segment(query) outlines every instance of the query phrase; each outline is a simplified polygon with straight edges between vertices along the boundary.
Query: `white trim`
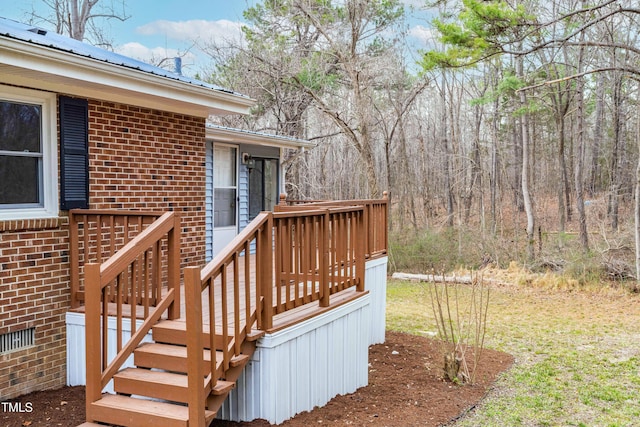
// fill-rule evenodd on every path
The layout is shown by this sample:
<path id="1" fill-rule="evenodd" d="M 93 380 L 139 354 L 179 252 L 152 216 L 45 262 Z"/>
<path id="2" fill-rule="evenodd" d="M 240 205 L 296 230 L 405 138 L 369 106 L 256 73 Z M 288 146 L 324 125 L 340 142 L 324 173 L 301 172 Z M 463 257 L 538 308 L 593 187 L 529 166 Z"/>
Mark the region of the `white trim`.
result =
<path id="1" fill-rule="evenodd" d="M 223 249 L 233 238 L 227 239 L 233 232 L 234 238 L 239 232 L 239 204 L 238 200 L 239 194 L 239 186 L 240 148 L 237 144 L 221 143 L 214 140 L 212 143 L 212 203 L 212 251 L 214 258 L 219 251 Z M 235 189 L 235 224 L 231 226 L 215 226 L 215 214 L 216 206 L 215 189 Z M 235 186 L 216 186 L 216 147 L 225 147 L 235 149 L 234 163 L 235 177 Z M 226 240 L 222 246 L 219 241 L 222 236 Z"/>
<path id="2" fill-rule="evenodd" d="M 363 307 L 370 305 L 370 295 L 366 294 L 352 301 L 314 317 L 306 321 L 284 329 L 280 331 L 271 334 L 267 334 L 257 341 L 257 347 L 266 348 L 274 348 L 281 345 L 286 342 L 290 341 L 330 323 L 348 314 L 358 310 Z"/>
<path id="3" fill-rule="evenodd" d="M 42 207 L 28 208 L 6 208 L 0 209 L 0 220 L 25 219 L 36 219 L 57 217 L 59 213 L 58 196 L 58 163 L 57 124 L 56 115 L 57 111 L 56 104 L 56 94 L 47 92 L 12 87 L 0 84 L 0 100 L 36 104 L 42 106 L 41 129 L 43 165 L 42 178 Z"/>
<path id="4" fill-rule="evenodd" d="M 366 268 L 372 268 L 388 264 L 388 256 L 383 256 L 385 257 L 381 257 L 366 261 Z"/>
<path id="5" fill-rule="evenodd" d="M 307 141 L 283 136 L 250 131 L 225 127 L 220 126 L 208 123 L 206 129 L 206 133 L 207 139 L 214 139 L 222 142 L 233 143 L 239 143 L 293 149 L 300 148 L 313 148 L 317 144 Z"/>

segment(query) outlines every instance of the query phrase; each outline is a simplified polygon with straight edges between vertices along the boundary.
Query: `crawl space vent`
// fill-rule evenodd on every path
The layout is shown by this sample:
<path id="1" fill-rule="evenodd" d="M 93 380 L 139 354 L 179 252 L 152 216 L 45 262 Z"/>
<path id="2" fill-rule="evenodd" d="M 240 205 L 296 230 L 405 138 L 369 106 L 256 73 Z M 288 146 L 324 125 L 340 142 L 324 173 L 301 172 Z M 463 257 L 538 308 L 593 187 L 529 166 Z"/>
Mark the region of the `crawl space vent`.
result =
<path id="1" fill-rule="evenodd" d="M 35 328 L 29 328 L 0 335 L 0 354 L 6 353 L 23 349 L 34 345 L 35 339 Z"/>

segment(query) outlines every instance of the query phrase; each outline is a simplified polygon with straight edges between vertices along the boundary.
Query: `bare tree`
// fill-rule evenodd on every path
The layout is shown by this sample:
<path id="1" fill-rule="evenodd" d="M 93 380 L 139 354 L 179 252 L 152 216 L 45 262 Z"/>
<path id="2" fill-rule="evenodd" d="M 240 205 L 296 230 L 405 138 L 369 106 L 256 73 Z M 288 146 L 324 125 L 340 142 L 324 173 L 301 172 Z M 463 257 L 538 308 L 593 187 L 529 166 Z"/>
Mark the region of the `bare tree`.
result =
<path id="1" fill-rule="evenodd" d="M 105 30 L 100 21 L 104 20 L 108 21 L 113 19 L 121 21 L 126 21 L 129 17 L 126 13 L 125 0 L 40 0 L 48 8 L 49 14 L 44 16 L 40 14 L 33 8 L 29 15 L 30 22 L 36 24 L 45 22 L 53 26 L 57 34 L 63 34 L 80 41 L 87 41 L 95 45 L 109 48 L 113 45 L 107 38 Z"/>

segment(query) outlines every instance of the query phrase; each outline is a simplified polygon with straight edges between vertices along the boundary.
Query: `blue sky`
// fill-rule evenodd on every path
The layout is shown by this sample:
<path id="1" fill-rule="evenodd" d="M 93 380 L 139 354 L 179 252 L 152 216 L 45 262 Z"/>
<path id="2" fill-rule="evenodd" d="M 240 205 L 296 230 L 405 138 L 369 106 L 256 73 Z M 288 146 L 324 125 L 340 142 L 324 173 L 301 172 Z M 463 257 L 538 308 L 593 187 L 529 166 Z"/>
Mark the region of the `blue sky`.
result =
<path id="1" fill-rule="evenodd" d="M 159 59 L 183 56 L 183 72 L 188 75 L 193 75 L 206 69 L 210 63 L 197 48 L 195 42 L 204 42 L 211 40 L 237 39 L 240 34 L 240 28 L 243 23 L 242 13 L 246 8 L 259 2 L 258 0 L 125 0 L 125 11 L 130 18 L 123 22 L 111 20 L 105 30 L 107 37 L 113 41 L 114 49 L 119 53 L 138 59 L 157 64 Z M 0 0 L 0 16 L 23 22 L 27 20 L 27 12 L 34 8 L 46 16 L 48 9 L 42 7 L 42 0 L 23 0 L 19 2 L 10 0 Z M 416 13 L 409 22 L 411 26 L 410 35 L 420 44 L 430 35 L 425 22 L 418 17 L 423 13 Z M 422 0 L 402 0 L 408 6 L 419 7 L 426 1 Z M 97 7 L 101 4 L 122 4 L 121 0 L 100 0 Z M 47 23 L 39 23 L 43 27 L 47 28 Z"/>

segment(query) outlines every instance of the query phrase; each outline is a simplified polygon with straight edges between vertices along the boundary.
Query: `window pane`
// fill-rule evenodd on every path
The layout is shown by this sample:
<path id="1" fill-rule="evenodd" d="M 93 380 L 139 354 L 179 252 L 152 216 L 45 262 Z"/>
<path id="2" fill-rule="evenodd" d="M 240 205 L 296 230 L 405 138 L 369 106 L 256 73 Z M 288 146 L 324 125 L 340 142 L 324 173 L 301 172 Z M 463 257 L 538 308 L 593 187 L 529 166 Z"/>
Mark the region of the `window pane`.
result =
<path id="1" fill-rule="evenodd" d="M 39 192 L 40 164 L 40 159 L 32 157 L 22 157 L 0 156 L 0 205 L 7 204 L 36 204 L 40 202 Z"/>
<path id="2" fill-rule="evenodd" d="M 263 162 L 259 159 L 255 161 L 255 166 L 249 173 L 249 219 L 252 220 L 263 210 L 263 201 L 264 197 L 263 190 Z"/>
<path id="3" fill-rule="evenodd" d="M 232 147 L 222 146 L 215 146 L 214 151 L 214 187 L 232 187 L 236 185 L 236 149 Z"/>
<path id="4" fill-rule="evenodd" d="M 264 209 L 272 211 L 279 200 L 278 189 L 278 160 L 272 159 L 265 159 L 264 170 Z"/>
<path id="5" fill-rule="evenodd" d="M 41 152 L 41 106 L 15 103 L 6 101 L 0 101 L 0 150 L 11 151 L 26 152 L 25 151 L 38 153 Z"/>
<path id="6" fill-rule="evenodd" d="M 214 227 L 225 227 L 234 226 L 236 223 L 236 188 L 228 189 L 222 189 L 216 188 L 214 191 Z"/>

